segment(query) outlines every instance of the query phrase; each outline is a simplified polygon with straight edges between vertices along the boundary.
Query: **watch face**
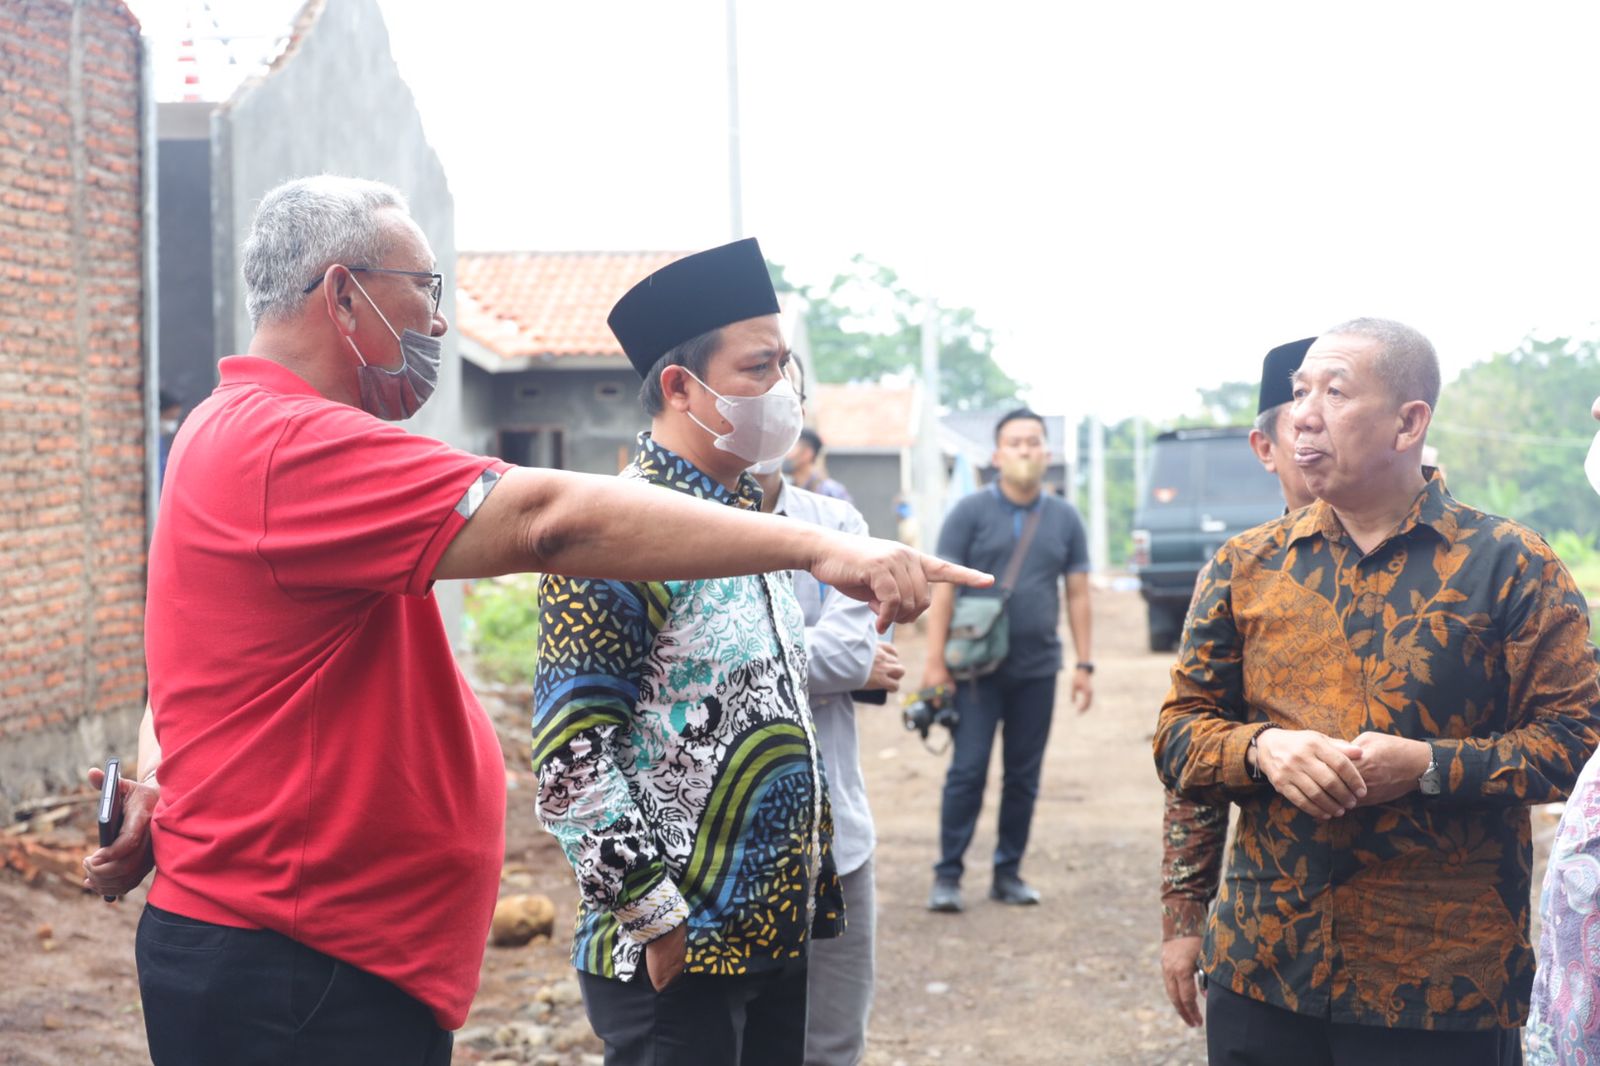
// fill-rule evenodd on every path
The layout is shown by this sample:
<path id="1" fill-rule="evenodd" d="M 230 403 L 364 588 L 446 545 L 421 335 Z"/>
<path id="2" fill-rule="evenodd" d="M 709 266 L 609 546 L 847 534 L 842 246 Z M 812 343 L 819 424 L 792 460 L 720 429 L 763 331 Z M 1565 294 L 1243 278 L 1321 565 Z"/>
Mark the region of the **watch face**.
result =
<path id="1" fill-rule="evenodd" d="M 1424 795 L 1435 796 L 1441 793 L 1441 782 L 1437 770 L 1430 770 L 1419 779 L 1419 788 Z"/>

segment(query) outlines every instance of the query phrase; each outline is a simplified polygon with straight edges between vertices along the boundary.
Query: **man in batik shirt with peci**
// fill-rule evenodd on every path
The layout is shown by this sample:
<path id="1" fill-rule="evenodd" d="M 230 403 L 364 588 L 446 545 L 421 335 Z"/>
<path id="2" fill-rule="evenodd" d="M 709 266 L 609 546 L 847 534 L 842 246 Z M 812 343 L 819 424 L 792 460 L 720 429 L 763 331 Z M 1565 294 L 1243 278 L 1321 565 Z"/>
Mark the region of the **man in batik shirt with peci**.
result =
<path id="1" fill-rule="evenodd" d="M 532 759 L 539 778 L 538 811 L 577 872 L 582 899 L 572 953 L 591 1024 L 607 1046 L 607 1063 L 799 1065 L 805 1048 L 808 943 L 843 930 L 843 904 L 831 854 L 828 797 L 809 701 L 805 624 L 787 571 L 713 580 L 625 582 L 549 577 L 541 587 L 541 646 L 536 677 Z M 640 396 L 652 425 L 624 477 L 753 512 L 762 494 L 746 468 L 785 456 L 802 426 L 798 399 L 783 370 L 790 357 L 779 330 L 777 301 L 756 241 L 746 240 L 677 260 L 643 280 L 618 302 L 608 321 L 644 381 Z"/>
<path id="2" fill-rule="evenodd" d="M 1196 965 L 1200 953 L 1207 911 L 1218 890 L 1229 819 L 1228 805 L 1188 799 L 1168 789 L 1165 798 L 1161 884 L 1162 906 L 1162 970 L 1166 994 L 1185 1023 L 1195 1028 L 1203 1024 Z M 1308 338 L 1274 347 L 1264 358 L 1258 396 L 1258 416 L 1247 441 L 1265 470 L 1277 477 L 1288 513 L 1315 502 L 1293 457 L 1293 424 L 1288 412 L 1292 404 L 1292 377 L 1315 338 Z"/>

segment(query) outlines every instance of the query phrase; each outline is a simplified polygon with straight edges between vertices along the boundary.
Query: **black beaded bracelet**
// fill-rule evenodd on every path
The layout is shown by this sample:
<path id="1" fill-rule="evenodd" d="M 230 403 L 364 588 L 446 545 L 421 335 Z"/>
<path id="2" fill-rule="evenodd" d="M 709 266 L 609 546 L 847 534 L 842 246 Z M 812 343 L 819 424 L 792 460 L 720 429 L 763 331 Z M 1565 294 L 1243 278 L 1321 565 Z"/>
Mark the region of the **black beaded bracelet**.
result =
<path id="1" fill-rule="evenodd" d="M 1247 772 L 1251 779 L 1257 781 L 1264 781 L 1266 777 L 1259 764 L 1259 751 L 1258 742 L 1261 735 L 1270 729 L 1281 728 L 1275 723 L 1268 723 L 1254 734 L 1250 740 L 1247 750 L 1246 762 Z M 1257 761 L 1252 765 L 1247 757 L 1250 750 L 1257 751 Z"/>

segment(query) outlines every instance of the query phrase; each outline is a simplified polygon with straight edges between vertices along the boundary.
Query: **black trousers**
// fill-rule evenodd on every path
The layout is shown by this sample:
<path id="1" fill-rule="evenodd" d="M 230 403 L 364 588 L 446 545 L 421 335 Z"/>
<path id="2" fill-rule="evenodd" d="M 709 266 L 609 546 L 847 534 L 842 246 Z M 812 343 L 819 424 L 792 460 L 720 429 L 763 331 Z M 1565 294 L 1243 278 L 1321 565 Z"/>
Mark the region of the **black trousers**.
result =
<path id="1" fill-rule="evenodd" d="M 439 1027 L 428 1008 L 389 982 L 269 931 L 238 929 L 194 920 L 147 904 L 140 921 L 136 942 L 137 971 L 152 1062 L 157 1066 L 345 1066 L 360 1064 L 403 1064 L 407 1066 L 449 1066 L 454 1036 Z"/>
<path id="2" fill-rule="evenodd" d="M 653 988 L 642 961 L 630 982 L 579 972 L 578 977 L 591 1027 L 605 1044 L 605 1066 L 801 1066 L 804 1058 L 807 1014 L 807 962 L 804 958 L 784 964 L 780 969 L 751 975 L 723 976 L 684 974 L 659 994 Z"/>
<path id="3" fill-rule="evenodd" d="M 1205 995 L 1205 1013 L 1209 1066 L 1490 1066 L 1522 1066 L 1520 1030 L 1498 1030 L 1466 1032 L 1386 1028 L 1333 1022 L 1261 1003 L 1211 984 Z"/>
<path id="4" fill-rule="evenodd" d="M 941 858 L 934 868 L 937 879 L 959 881 L 964 869 L 964 854 L 972 839 L 980 815 L 996 731 L 1001 733 L 1003 775 L 999 799 L 997 847 L 992 860 L 995 875 L 1018 875 L 1027 844 L 1040 783 L 1043 758 L 1051 724 L 1057 681 L 1056 674 L 1041 678 L 1010 679 L 1001 671 L 957 686 L 957 706 L 961 716 L 953 734 L 953 751 L 942 794 L 940 840 Z"/>

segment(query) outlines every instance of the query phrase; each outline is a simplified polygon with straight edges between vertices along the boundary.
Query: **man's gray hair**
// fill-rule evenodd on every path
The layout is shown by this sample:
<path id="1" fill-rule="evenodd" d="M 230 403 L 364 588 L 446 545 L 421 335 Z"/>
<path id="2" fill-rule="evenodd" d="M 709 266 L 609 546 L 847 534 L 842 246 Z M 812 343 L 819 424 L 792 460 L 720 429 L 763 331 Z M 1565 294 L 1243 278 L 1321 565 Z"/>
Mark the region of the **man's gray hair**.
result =
<path id="1" fill-rule="evenodd" d="M 1358 337 L 1375 341 L 1379 346 L 1379 356 L 1376 365 L 1377 372 L 1391 394 L 1401 403 L 1421 400 L 1436 409 L 1441 386 L 1441 373 L 1436 352 L 1430 341 L 1416 329 L 1396 321 L 1376 318 L 1357 318 L 1332 327 L 1324 335 L 1329 334 Z"/>
<path id="2" fill-rule="evenodd" d="M 1253 426 L 1276 444 L 1278 442 L 1277 431 L 1281 416 L 1292 404 L 1286 401 L 1258 413 Z"/>
<path id="3" fill-rule="evenodd" d="M 387 208 L 409 212 L 407 200 L 399 190 L 382 182 L 326 174 L 295 179 L 276 186 L 261 199 L 243 248 L 242 268 L 249 314 L 254 327 L 266 319 L 284 318 L 295 312 L 306 297 L 303 290 L 332 264 L 375 266 L 388 251 L 379 214 Z"/>

